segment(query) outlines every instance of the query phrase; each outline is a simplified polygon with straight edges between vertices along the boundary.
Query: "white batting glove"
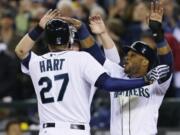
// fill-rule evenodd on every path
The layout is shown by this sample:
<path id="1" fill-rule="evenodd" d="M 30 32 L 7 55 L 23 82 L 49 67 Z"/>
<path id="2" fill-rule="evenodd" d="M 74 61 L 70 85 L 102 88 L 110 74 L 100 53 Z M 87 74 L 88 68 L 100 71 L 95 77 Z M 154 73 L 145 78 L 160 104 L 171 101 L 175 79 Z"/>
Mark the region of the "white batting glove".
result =
<path id="1" fill-rule="evenodd" d="M 150 84 L 153 83 L 153 82 L 163 78 L 167 76 L 169 71 L 170 71 L 169 66 L 167 65 L 160 65 L 152 69 L 146 74 L 144 78 L 146 82 Z"/>

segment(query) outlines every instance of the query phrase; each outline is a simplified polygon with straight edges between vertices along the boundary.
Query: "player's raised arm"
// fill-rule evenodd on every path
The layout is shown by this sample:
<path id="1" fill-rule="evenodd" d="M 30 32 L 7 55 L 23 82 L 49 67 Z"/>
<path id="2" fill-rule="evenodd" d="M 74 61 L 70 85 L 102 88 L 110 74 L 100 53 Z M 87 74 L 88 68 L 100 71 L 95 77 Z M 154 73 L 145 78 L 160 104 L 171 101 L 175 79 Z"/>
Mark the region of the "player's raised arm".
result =
<path id="1" fill-rule="evenodd" d="M 92 32 L 100 37 L 101 41 L 102 39 L 103 47 L 106 49 L 110 49 L 114 47 L 115 47 L 115 43 L 114 42 L 109 35 L 107 31 L 107 29 L 100 15 L 97 15 L 89 17 L 89 22 L 90 22 L 89 26 L 90 26 Z"/>
<path id="2" fill-rule="evenodd" d="M 60 14 L 60 11 L 58 10 L 49 10 L 41 19 L 38 25 L 23 37 L 18 44 L 15 49 L 15 52 L 18 57 L 18 58 L 22 60 L 28 56 L 29 52 L 33 47 L 35 43 L 35 42 L 40 36 L 44 30 L 46 23 L 50 20 L 56 17 Z"/>
<path id="3" fill-rule="evenodd" d="M 92 36 L 89 32 L 85 24 L 78 20 L 73 18 L 67 17 L 61 17 L 61 19 L 69 23 L 75 27 L 76 27 L 78 36 L 79 39 L 81 44 L 81 48 L 85 51 L 89 53 L 102 65 L 103 65 L 106 59 L 104 55 L 99 47 Z"/>
<path id="4" fill-rule="evenodd" d="M 119 64 L 120 62 L 120 57 L 118 51 L 114 42 L 108 33 L 108 32 L 104 23 L 100 15 L 97 15 L 89 17 L 89 22 L 90 22 L 89 26 L 90 26 L 92 32 L 97 35 L 101 39 L 103 48 L 104 48 L 105 56 L 112 61 Z"/>
<path id="5" fill-rule="evenodd" d="M 173 57 L 170 46 L 168 44 L 164 37 L 164 35 L 162 27 L 163 10 L 164 10 L 162 5 L 162 0 L 158 0 L 160 1 L 155 1 L 151 2 L 151 9 L 149 19 L 149 26 L 152 31 L 154 40 L 155 40 L 157 47 L 157 51 L 160 63 L 161 64 L 165 64 L 169 65 L 171 69 L 168 78 L 167 76 L 167 80 L 170 76 L 172 71 Z"/>

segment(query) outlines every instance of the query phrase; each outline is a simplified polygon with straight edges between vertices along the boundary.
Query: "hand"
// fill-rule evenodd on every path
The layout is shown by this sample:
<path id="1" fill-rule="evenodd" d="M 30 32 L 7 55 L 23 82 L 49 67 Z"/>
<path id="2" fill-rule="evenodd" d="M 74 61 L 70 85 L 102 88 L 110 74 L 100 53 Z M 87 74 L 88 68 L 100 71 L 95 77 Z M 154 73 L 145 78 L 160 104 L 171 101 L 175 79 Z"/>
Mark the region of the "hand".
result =
<path id="1" fill-rule="evenodd" d="M 151 2 L 151 5 L 150 14 L 148 18 L 148 21 L 156 21 L 162 23 L 163 13 L 163 9 L 164 11 L 163 7 L 162 0 L 153 0 L 155 1 Z"/>
<path id="2" fill-rule="evenodd" d="M 167 75 L 169 71 L 169 66 L 167 65 L 160 65 L 152 69 L 146 74 L 144 78 L 146 82 L 148 82 L 150 84 L 157 80 L 161 79 L 167 76 Z"/>
<path id="3" fill-rule="evenodd" d="M 57 17 L 61 16 L 60 10 L 56 9 L 55 10 L 49 9 L 51 10 L 48 10 L 46 14 L 42 17 L 39 23 L 39 26 L 43 28 L 44 29 L 46 25 L 46 23 L 50 20 L 54 19 L 55 18 L 59 18 Z"/>
<path id="4" fill-rule="evenodd" d="M 61 19 L 73 26 L 77 29 L 79 29 L 81 27 L 82 23 L 81 21 L 73 18 L 67 17 L 60 17 L 60 19 Z"/>
<path id="5" fill-rule="evenodd" d="M 106 27 L 100 15 L 94 15 L 96 16 L 89 17 L 89 19 L 90 25 L 89 25 L 91 29 L 91 31 L 95 34 L 101 34 L 106 32 Z"/>

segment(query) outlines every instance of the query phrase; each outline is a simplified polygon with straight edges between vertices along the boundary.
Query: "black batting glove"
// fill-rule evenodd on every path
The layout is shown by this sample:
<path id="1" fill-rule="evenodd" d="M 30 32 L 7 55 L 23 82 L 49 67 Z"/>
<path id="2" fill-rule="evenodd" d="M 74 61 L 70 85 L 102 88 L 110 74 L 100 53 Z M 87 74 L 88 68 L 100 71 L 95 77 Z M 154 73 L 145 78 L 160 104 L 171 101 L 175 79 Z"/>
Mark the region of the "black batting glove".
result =
<path id="1" fill-rule="evenodd" d="M 153 37 L 156 43 L 159 43 L 163 41 L 164 39 L 164 33 L 162 28 L 162 24 L 160 22 L 152 20 L 149 21 L 149 26 L 153 34 Z"/>

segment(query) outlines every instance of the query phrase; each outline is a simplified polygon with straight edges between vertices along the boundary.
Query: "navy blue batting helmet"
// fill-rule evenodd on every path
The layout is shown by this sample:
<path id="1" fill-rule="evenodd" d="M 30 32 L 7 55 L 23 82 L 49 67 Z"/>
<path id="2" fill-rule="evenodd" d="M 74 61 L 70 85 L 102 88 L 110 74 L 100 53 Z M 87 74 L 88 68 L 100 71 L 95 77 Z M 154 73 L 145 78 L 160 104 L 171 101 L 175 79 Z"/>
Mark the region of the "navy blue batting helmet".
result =
<path id="1" fill-rule="evenodd" d="M 45 38 L 48 44 L 53 45 L 58 45 L 56 46 L 61 45 L 72 44 L 74 40 L 74 38 L 75 28 L 64 21 L 59 19 L 53 19 L 49 21 L 48 21 L 45 27 Z"/>
<path id="2" fill-rule="evenodd" d="M 140 54 L 148 59 L 150 63 L 149 64 L 149 69 L 150 69 L 156 66 L 158 62 L 157 55 L 157 54 L 156 50 L 154 50 L 147 45 L 146 43 L 139 41 L 135 42 L 130 46 L 127 46 L 123 47 L 123 51 L 127 54 L 128 51 L 131 50 L 139 54 Z"/>

